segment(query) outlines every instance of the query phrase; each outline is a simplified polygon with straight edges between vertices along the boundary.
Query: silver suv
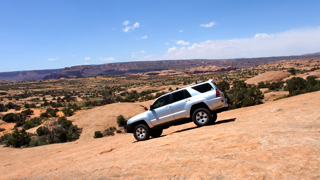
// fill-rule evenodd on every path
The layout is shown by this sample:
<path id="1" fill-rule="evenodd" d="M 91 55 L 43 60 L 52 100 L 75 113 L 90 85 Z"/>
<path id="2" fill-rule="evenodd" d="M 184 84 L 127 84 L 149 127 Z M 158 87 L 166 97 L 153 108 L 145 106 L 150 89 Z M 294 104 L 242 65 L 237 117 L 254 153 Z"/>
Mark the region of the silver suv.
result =
<path id="1" fill-rule="evenodd" d="M 176 121 L 187 120 L 191 120 L 198 126 L 202 126 L 215 123 L 217 116 L 217 112 L 227 108 L 228 106 L 227 100 L 219 87 L 215 84 L 213 78 L 205 82 L 200 82 L 182 87 L 169 92 L 155 100 L 154 102 L 147 111 L 129 119 L 124 127 L 127 131 L 133 133 L 136 140 L 140 141 L 149 139 L 150 136 L 154 137 L 158 137 L 162 134 L 162 130 L 178 123 Z"/>

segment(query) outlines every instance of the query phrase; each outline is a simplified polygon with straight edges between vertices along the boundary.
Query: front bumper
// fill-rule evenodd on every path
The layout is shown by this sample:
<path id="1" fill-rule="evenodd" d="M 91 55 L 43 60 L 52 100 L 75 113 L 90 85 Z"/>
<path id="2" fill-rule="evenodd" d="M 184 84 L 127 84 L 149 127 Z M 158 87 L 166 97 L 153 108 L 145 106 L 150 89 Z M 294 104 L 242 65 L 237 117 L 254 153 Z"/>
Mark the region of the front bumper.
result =
<path id="1" fill-rule="evenodd" d="M 125 126 L 124 124 L 124 129 L 125 129 L 127 133 L 132 133 L 133 132 L 132 125 L 134 124 L 126 124 Z"/>

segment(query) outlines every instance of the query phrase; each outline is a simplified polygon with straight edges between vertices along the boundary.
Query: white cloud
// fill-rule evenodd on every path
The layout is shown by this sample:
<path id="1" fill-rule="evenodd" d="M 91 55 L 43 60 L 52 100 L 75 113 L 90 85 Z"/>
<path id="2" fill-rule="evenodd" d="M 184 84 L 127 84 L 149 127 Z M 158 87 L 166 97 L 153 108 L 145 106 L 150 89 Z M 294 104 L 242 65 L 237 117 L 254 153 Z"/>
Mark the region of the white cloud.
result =
<path id="1" fill-rule="evenodd" d="M 50 58 L 46 60 L 50 60 L 49 61 L 57 60 L 60 58 L 58 57 L 56 58 Z"/>
<path id="2" fill-rule="evenodd" d="M 145 53 L 146 52 L 142 50 L 141 53 Z"/>
<path id="3" fill-rule="evenodd" d="M 211 22 L 207 24 L 202 24 L 199 26 L 207 27 L 211 27 L 217 24 L 215 23 L 217 22 Z"/>
<path id="4" fill-rule="evenodd" d="M 137 28 L 140 27 L 138 22 L 136 22 L 133 26 L 133 28 Z"/>
<path id="5" fill-rule="evenodd" d="M 279 56 L 298 55 L 307 53 L 312 52 L 319 52 L 320 48 L 320 28 L 314 28 L 312 29 L 307 29 L 291 30 L 274 34 L 259 33 L 250 38 L 235 39 L 223 40 L 209 40 L 193 44 L 185 48 L 185 49 L 174 47 L 169 48 L 167 52 L 163 57 L 159 57 L 159 59 L 217 59 L 240 58 L 262 57 Z"/>
<path id="6" fill-rule="evenodd" d="M 98 59 L 105 61 L 114 61 L 116 59 L 112 57 L 105 58 L 101 58 L 101 57 Z"/>
<path id="7" fill-rule="evenodd" d="M 169 43 L 167 42 L 164 44 L 169 45 Z"/>
<path id="8" fill-rule="evenodd" d="M 184 30 L 180 30 L 179 32 L 182 33 L 180 32 L 184 32 Z"/>
<path id="9" fill-rule="evenodd" d="M 132 54 L 132 57 L 136 57 L 136 55 L 134 54 Z"/>
<path id="10" fill-rule="evenodd" d="M 130 31 L 135 29 L 136 28 L 140 27 L 139 23 L 137 22 L 132 26 L 127 26 L 121 30 L 123 30 L 123 32 L 127 33 L 125 32 L 130 32 Z M 129 21 L 125 21 L 121 24 L 126 25 L 130 24 L 129 23 Z"/>
<path id="11" fill-rule="evenodd" d="M 92 58 L 88 57 L 83 58 L 86 60 L 90 60 Z"/>
<path id="12" fill-rule="evenodd" d="M 191 42 L 186 42 L 182 40 L 174 41 L 177 43 L 175 44 L 184 45 L 189 45 L 190 43 Z"/>
<path id="13" fill-rule="evenodd" d="M 146 55 L 148 56 L 143 56 L 139 58 L 141 59 L 148 59 L 154 56 L 155 55 Z"/>
<path id="14" fill-rule="evenodd" d="M 171 53 L 176 51 L 177 49 L 178 48 L 174 46 L 170 48 L 169 48 L 167 52 L 167 53 Z"/>
<path id="15" fill-rule="evenodd" d="M 146 36 L 141 37 L 141 39 L 147 39 L 149 37 L 145 35 Z"/>
<path id="16" fill-rule="evenodd" d="M 126 20 L 122 23 L 122 24 L 126 26 L 131 22 L 127 20 Z"/>

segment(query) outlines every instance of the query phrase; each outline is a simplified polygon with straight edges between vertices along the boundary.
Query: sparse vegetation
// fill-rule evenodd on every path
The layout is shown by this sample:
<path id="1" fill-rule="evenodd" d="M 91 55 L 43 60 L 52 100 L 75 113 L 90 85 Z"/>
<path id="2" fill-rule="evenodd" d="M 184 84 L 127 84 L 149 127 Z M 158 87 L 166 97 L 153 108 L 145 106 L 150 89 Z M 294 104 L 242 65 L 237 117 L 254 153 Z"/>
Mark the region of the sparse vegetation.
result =
<path id="1" fill-rule="evenodd" d="M 120 115 L 118 116 L 117 117 L 117 123 L 119 127 L 121 127 L 125 125 L 125 121 L 126 121 L 124 117 L 122 116 L 124 115 Z"/>
<path id="2" fill-rule="evenodd" d="M 94 138 L 99 138 L 103 137 L 103 133 L 102 135 L 101 131 L 95 131 Z"/>

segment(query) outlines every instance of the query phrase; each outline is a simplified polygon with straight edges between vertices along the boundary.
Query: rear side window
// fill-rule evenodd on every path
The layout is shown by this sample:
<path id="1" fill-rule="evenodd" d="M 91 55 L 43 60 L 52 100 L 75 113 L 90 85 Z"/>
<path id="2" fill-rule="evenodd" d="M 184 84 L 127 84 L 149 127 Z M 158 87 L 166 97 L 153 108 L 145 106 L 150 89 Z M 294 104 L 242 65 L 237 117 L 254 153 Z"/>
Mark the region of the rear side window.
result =
<path id="1" fill-rule="evenodd" d="M 187 98 L 191 97 L 190 93 L 186 90 L 183 90 L 176 92 L 172 94 L 173 100 L 173 102 L 176 102 Z"/>
<path id="2" fill-rule="evenodd" d="M 211 90 L 213 87 L 208 83 L 204 83 L 206 84 L 203 84 L 196 86 L 193 87 L 191 88 L 201 93 L 204 93 Z"/>

